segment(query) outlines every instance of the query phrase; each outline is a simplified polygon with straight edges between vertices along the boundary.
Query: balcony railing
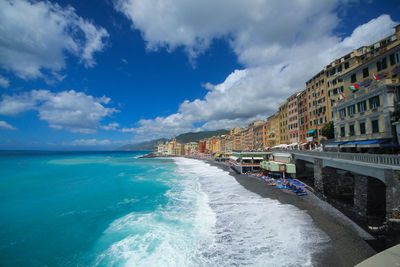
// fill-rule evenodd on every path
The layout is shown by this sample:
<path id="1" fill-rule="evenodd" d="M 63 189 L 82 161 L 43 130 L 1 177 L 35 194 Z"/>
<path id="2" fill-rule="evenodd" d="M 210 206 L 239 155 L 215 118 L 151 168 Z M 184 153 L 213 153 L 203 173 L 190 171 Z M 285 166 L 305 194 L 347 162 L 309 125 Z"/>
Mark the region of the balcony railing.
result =
<path id="1" fill-rule="evenodd" d="M 400 167 L 400 156 L 396 155 L 378 154 L 354 153 L 327 152 L 311 151 L 301 150 L 303 151 L 283 150 L 281 152 L 291 153 L 295 154 L 304 155 L 308 155 L 312 157 L 322 157 L 334 159 L 338 159 L 354 161 L 384 165 L 396 166 Z"/>

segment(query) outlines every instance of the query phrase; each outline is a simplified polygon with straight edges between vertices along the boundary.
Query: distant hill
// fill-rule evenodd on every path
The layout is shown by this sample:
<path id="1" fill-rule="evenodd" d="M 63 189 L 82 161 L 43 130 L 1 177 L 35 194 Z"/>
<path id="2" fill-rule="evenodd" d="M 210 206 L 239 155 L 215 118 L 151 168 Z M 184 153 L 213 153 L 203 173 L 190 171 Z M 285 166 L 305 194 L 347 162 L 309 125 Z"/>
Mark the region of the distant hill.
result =
<path id="1" fill-rule="evenodd" d="M 158 142 L 164 142 L 168 140 L 165 138 L 160 138 L 162 139 L 153 140 L 139 143 L 133 144 L 128 144 L 121 147 L 116 150 L 131 151 L 153 151 L 155 146 Z"/>
<path id="2" fill-rule="evenodd" d="M 208 138 L 214 136 L 223 135 L 229 133 L 229 131 L 224 129 L 220 129 L 220 130 L 213 131 L 193 132 L 186 133 L 176 136 L 177 141 L 181 143 L 196 142 L 205 138 Z M 133 151 L 153 151 L 155 146 L 158 142 L 164 142 L 168 140 L 169 139 L 163 138 L 155 140 L 154 140 L 133 144 L 128 144 L 121 147 L 116 150 Z"/>
<path id="3" fill-rule="evenodd" d="M 220 129 L 220 130 L 213 131 L 193 132 L 186 133 L 176 136 L 176 141 L 182 143 L 195 142 L 199 141 L 205 138 L 208 138 L 213 136 L 224 135 L 228 133 L 229 133 L 229 131 L 224 129 Z"/>

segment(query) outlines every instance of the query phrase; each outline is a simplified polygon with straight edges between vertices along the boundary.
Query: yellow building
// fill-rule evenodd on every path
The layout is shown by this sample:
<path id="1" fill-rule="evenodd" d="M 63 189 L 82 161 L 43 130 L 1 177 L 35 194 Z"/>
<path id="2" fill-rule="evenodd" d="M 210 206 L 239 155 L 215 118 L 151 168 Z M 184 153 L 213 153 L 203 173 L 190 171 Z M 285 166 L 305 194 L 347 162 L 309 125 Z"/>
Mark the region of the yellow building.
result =
<path id="1" fill-rule="evenodd" d="M 326 72 L 323 70 L 306 82 L 307 97 L 308 103 L 308 123 L 309 129 L 305 134 L 312 139 L 312 143 L 317 144 L 324 138 L 321 133 L 322 128 L 328 120 L 327 109 L 327 102 L 328 102 L 326 86 Z M 301 132 L 300 135 L 304 134 L 304 132 Z"/>
<path id="2" fill-rule="evenodd" d="M 280 144 L 280 127 L 279 112 L 278 112 L 273 115 L 267 118 L 267 120 L 269 124 L 268 129 L 269 129 L 267 133 L 266 132 L 267 138 L 266 143 L 266 147 L 272 147 Z"/>
<path id="3" fill-rule="evenodd" d="M 400 57 L 399 53 L 400 49 L 400 24 L 396 28 L 396 34 L 391 35 L 369 46 L 359 48 L 360 64 L 355 68 L 340 76 L 343 81 L 344 86 L 349 95 L 356 90 L 363 90 L 363 88 L 367 87 L 375 81 L 374 73 L 379 80 L 394 79 L 394 82 L 399 81 L 400 71 L 399 63 Z"/>

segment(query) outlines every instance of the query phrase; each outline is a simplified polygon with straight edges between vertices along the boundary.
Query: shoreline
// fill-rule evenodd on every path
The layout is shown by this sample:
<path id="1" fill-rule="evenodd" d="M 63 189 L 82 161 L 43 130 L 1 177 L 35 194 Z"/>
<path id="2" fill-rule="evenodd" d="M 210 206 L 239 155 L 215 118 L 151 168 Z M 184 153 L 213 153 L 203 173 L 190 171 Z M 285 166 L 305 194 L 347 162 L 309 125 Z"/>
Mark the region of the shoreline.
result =
<path id="1" fill-rule="evenodd" d="M 353 266 L 378 253 L 366 242 L 374 240 L 374 238 L 342 213 L 310 192 L 305 196 L 298 196 L 289 191 L 275 188 L 268 185 L 259 179 L 239 174 L 222 164 L 211 160 L 203 159 L 204 162 L 229 172 L 230 175 L 234 177 L 236 181 L 246 189 L 263 197 L 277 200 L 283 204 L 289 204 L 307 212 L 310 216 L 316 226 L 327 234 L 330 238 L 329 247 L 322 252 L 314 255 L 312 264 L 316 266 Z"/>

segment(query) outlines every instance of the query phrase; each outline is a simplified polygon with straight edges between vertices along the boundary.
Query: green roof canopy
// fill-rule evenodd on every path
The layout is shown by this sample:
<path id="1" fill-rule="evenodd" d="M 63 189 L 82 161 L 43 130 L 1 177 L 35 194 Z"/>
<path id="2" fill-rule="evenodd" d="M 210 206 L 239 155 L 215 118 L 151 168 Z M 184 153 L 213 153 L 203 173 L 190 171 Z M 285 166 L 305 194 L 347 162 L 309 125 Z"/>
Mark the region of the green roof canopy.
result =
<path id="1" fill-rule="evenodd" d="M 307 134 L 310 134 L 315 132 L 317 130 L 315 129 L 307 131 Z"/>

